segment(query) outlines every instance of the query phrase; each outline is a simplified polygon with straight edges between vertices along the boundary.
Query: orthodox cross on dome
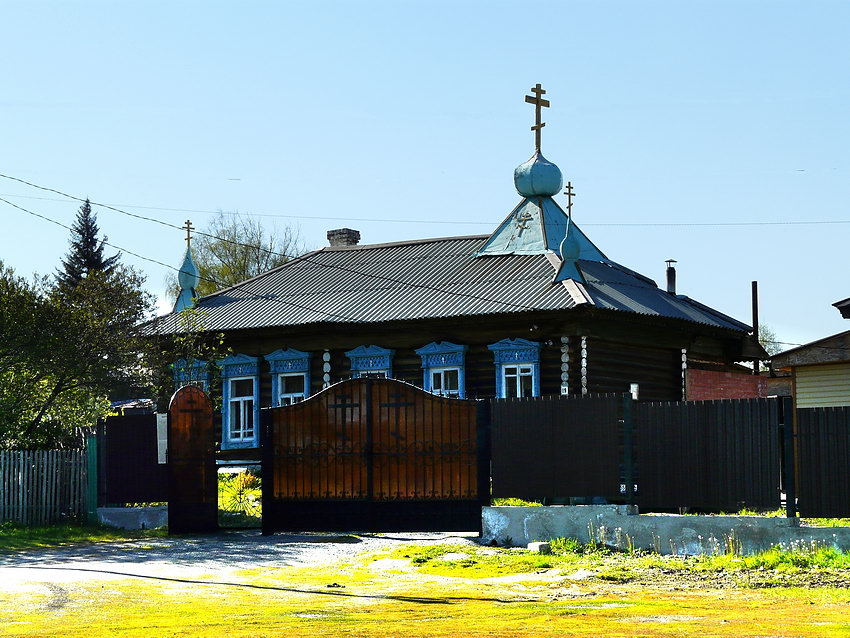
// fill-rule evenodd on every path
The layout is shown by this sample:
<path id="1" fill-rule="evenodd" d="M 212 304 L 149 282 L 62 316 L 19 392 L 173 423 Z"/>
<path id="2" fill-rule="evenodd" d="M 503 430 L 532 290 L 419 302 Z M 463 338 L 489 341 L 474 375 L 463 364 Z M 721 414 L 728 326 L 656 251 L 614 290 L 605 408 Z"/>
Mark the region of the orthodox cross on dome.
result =
<path id="1" fill-rule="evenodd" d="M 185 224 L 182 228 L 186 230 L 186 236 L 187 246 L 190 246 L 191 238 L 191 232 L 194 228 L 190 220 L 186 220 Z"/>
<path id="2" fill-rule="evenodd" d="M 575 195 L 573 188 L 569 180 L 565 189 L 564 194 L 567 198 L 567 212 L 569 217 L 571 217 L 572 199 Z"/>
<path id="3" fill-rule="evenodd" d="M 541 120 L 542 113 L 541 108 L 550 106 L 550 102 L 542 97 L 546 92 L 539 82 L 534 87 L 530 89 L 534 96 L 525 95 L 525 103 L 535 104 L 535 125 L 530 128 L 535 134 L 536 149 L 539 153 L 541 149 L 541 129 L 546 125 Z"/>

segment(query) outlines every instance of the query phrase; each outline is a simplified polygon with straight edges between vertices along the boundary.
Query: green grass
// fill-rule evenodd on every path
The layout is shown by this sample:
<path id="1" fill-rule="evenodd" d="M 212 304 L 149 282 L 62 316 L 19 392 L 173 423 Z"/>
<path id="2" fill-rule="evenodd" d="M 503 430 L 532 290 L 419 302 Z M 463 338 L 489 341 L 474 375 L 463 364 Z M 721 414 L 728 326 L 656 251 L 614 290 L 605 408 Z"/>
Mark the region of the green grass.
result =
<path id="1" fill-rule="evenodd" d="M 149 530 L 127 531 L 101 525 L 90 525 L 62 524 L 31 527 L 8 522 L 0 524 L 0 553 L 31 549 L 58 547 L 71 544 L 84 543 L 96 543 L 129 540 L 143 538 L 162 537 L 167 533 L 163 530 Z"/>
<path id="2" fill-rule="evenodd" d="M 528 501 L 518 498 L 509 497 L 511 498 L 495 498 L 491 501 L 492 506 L 542 506 L 542 503 L 538 501 Z"/>

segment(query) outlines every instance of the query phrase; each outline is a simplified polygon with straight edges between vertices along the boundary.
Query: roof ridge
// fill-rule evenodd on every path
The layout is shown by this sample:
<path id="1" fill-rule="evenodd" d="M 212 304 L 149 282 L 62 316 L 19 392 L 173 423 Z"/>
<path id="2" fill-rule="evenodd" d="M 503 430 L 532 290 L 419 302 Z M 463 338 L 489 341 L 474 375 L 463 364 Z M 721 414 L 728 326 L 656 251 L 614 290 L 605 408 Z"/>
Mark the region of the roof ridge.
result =
<path id="1" fill-rule="evenodd" d="M 418 244 L 465 240 L 484 239 L 490 236 L 487 234 L 482 234 L 478 235 L 470 235 L 454 236 L 431 238 L 426 238 L 371 244 L 361 244 L 350 246 L 326 246 L 315 252 L 331 252 L 357 250 L 381 248 L 410 245 Z"/>

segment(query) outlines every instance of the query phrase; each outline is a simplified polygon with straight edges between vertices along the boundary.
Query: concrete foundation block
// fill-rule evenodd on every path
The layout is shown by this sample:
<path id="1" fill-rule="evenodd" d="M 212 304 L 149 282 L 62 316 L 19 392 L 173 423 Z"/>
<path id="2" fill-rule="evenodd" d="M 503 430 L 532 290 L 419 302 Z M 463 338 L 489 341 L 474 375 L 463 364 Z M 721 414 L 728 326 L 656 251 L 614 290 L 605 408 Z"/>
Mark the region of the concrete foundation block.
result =
<path id="1" fill-rule="evenodd" d="M 532 542 L 527 544 L 527 549 L 532 552 L 540 554 L 551 554 L 551 547 L 550 543 L 546 542 Z"/>
<path id="2" fill-rule="evenodd" d="M 168 522 L 168 515 L 167 506 L 155 506 L 151 507 L 103 507 L 97 509 L 98 519 L 100 523 L 121 529 L 129 530 L 154 529 L 166 526 Z"/>
<path id="3" fill-rule="evenodd" d="M 850 551 L 850 527 L 817 528 L 799 526 L 799 519 L 753 516 L 721 516 L 639 515 L 633 506 L 615 505 L 580 505 L 576 506 L 512 507 L 486 507 L 482 509 L 482 541 L 487 544 L 521 547 L 558 538 L 572 538 L 582 543 L 593 542 L 623 551 L 641 549 L 658 553 L 682 555 L 737 553 L 752 554 L 778 546 L 790 550 L 815 546 L 830 546 L 843 551 Z"/>

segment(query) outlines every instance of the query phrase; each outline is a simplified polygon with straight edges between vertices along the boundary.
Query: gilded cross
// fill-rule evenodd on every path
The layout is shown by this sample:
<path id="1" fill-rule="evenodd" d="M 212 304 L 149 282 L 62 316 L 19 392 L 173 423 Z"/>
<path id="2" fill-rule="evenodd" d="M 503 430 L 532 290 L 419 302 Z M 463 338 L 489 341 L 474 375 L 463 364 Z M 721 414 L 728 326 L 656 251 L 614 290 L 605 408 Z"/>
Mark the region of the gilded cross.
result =
<path id="1" fill-rule="evenodd" d="M 525 95 L 525 102 L 536 105 L 535 113 L 536 117 L 535 121 L 535 125 L 530 128 L 535 132 L 536 149 L 540 153 L 541 145 L 541 129 L 546 125 L 541 121 L 542 113 L 541 108 L 550 106 L 550 102 L 542 97 L 546 92 L 539 82 L 534 87 L 530 89 L 534 96 Z"/>
<path id="2" fill-rule="evenodd" d="M 572 187 L 571 182 L 568 181 L 566 188 L 564 192 L 567 198 L 567 211 L 569 216 L 571 216 L 572 200 L 575 194 Z"/>
<path id="3" fill-rule="evenodd" d="M 182 228 L 186 229 L 186 237 L 187 245 L 190 244 L 191 240 L 191 231 L 195 229 L 192 225 L 190 220 L 187 220 Z"/>

